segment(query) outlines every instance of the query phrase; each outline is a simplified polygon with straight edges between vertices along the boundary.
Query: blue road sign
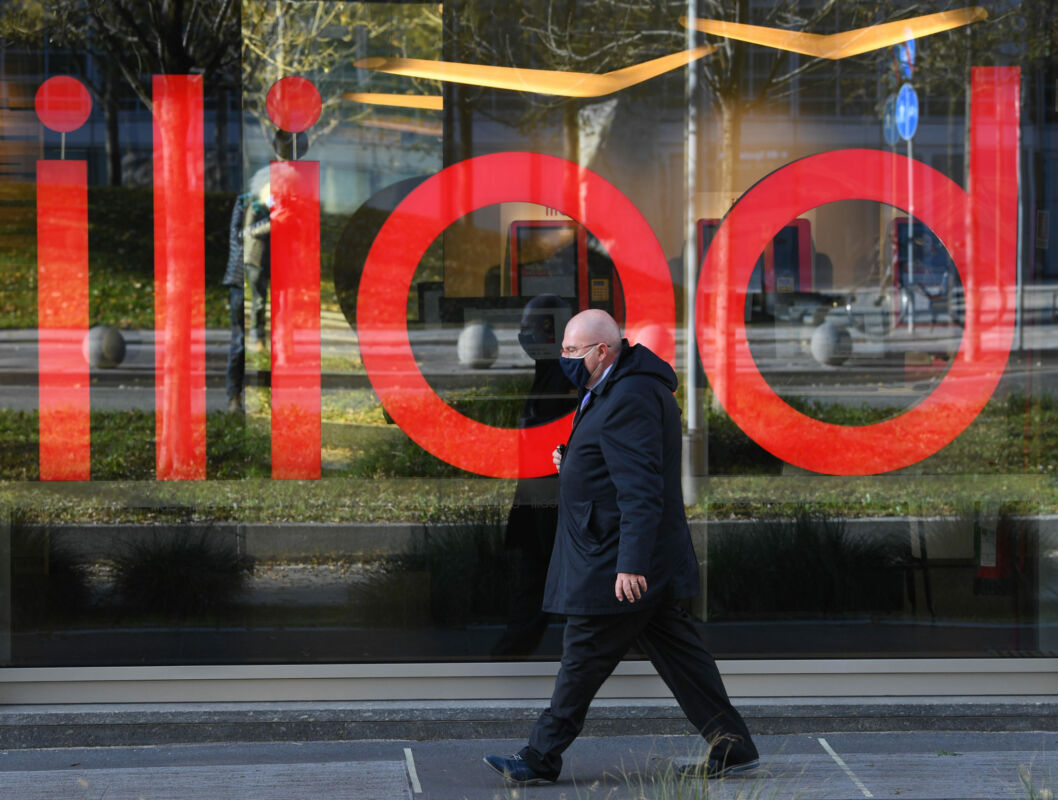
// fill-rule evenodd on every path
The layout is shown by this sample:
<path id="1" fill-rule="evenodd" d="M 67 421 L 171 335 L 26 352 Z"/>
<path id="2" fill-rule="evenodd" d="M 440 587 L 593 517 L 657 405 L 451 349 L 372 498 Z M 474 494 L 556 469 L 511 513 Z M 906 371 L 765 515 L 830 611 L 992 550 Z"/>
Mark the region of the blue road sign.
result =
<path id="1" fill-rule="evenodd" d="M 897 96 L 894 94 L 890 94 L 887 99 L 884 107 L 883 116 L 883 135 L 888 145 L 893 146 L 897 144 L 899 140 L 899 133 L 896 126 L 896 106 Z"/>
<path id="2" fill-rule="evenodd" d="M 916 43 L 914 39 L 910 39 L 901 44 L 894 46 L 900 71 L 904 79 L 911 79 L 913 74 L 916 51 Z"/>
<path id="3" fill-rule="evenodd" d="M 897 131 L 903 139 L 910 140 L 916 132 L 919 112 L 917 94 L 910 84 L 905 83 L 901 88 L 897 97 L 895 111 L 895 123 Z"/>

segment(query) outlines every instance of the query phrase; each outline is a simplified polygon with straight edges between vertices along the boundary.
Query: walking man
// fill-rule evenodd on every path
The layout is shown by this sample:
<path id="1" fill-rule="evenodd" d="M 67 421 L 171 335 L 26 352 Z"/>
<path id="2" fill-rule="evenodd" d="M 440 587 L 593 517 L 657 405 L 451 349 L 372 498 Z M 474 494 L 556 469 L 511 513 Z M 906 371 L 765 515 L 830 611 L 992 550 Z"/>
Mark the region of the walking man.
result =
<path id="1" fill-rule="evenodd" d="M 512 757 L 489 755 L 483 760 L 513 784 L 553 783 L 561 773 L 562 754 L 581 731 L 590 701 L 634 642 L 640 645 L 672 692 L 686 715 L 710 746 L 707 760 L 687 770 L 707 778 L 756 768 L 759 756 L 744 722 L 729 700 L 714 661 L 704 646 L 689 615 L 676 601 L 699 594 L 698 568 L 683 507 L 680 472 L 682 439 L 679 409 L 673 395 L 678 381 L 672 368 L 643 345 L 629 346 L 611 315 L 592 308 L 573 317 L 566 326 L 562 343 L 561 366 L 580 393 L 580 404 L 567 445 L 557 447 L 552 457 L 559 472 L 559 525 L 544 593 L 544 611 L 567 615 L 561 664 L 549 706 L 540 716 L 525 747 Z"/>

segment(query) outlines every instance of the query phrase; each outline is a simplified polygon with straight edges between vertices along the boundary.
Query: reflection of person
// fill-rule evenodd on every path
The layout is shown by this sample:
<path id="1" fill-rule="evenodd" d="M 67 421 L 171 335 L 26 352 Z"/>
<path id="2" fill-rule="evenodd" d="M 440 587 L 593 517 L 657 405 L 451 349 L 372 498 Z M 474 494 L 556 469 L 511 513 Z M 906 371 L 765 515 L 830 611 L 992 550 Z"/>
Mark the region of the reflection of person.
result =
<path id="1" fill-rule="evenodd" d="M 644 650 L 696 729 L 710 744 L 708 759 L 690 770 L 708 777 L 755 768 L 758 754 L 745 723 L 729 701 L 719 671 L 678 599 L 698 595 L 698 568 L 683 507 L 680 474 L 682 434 L 675 397 L 676 376 L 671 367 L 643 346 L 629 347 L 612 316 L 593 308 L 574 317 L 566 327 L 562 344 L 562 368 L 580 390 L 582 400 L 566 448 L 557 447 L 552 457 L 560 471 L 559 523 L 545 590 L 544 611 L 567 615 L 561 664 L 549 706 L 539 717 L 524 748 L 513 757 L 485 756 L 486 763 L 513 784 L 552 783 L 560 774 L 563 752 L 581 731 L 591 699 L 634 642 Z"/>
<path id="2" fill-rule="evenodd" d="M 245 216 L 243 241 L 244 245 L 244 262 L 246 275 L 251 291 L 251 324 L 250 339 L 260 351 L 264 348 L 266 302 L 270 276 L 270 208 L 271 202 L 269 185 L 267 183 L 258 190 L 248 208 Z"/>
<path id="3" fill-rule="evenodd" d="M 230 223 L 228 261 L 222 284 L 229 289 L 231 335 L 226 373 L 226 392 L 229 411 L 242 412 L 245 369 L 246 324 L 244 311 L 245 295 L 244 283 L 249 280 L 251 290 L 251 317 L 253 326 L 251 339 L 259 350 L 263 348 L 266 300 L 269 278 L 269 234 L 270 230 L 269 189 L 266 169 L 256 173 L 251 181 L 251 191 L 239 195 L 234 203 Z"/>
<path id="4" fill-rule="evenodd" d="M 544 583 L 553 545 L 558 516 L 558 475 L 522 479 L 517 482 L 514 501 L 508 516 L 506 530 L 506 546 L 516 556 L 512 604 L 504 632 L 492 651 L 493 656 L 528 655 L 536 649 L 545 632 L 551 615 L 542 610 Z M 577 406 L 572 386 L 563 372 L 559 361 L 560 345 L 556 329 L 556 317 L 568 318 L 569 308 L 565 301 L 553 294 L 542 294 L 529 301 L 523 311 L 519 340 L 524 350 L 535 361 L 534 376 L 519 421 L 522 428 L 545 424 L 566 415 Z"/>
<path id="5" fill-rule="evenodd" d="M 226 393 L 229 411 L 243 411 L 243 391 L 245 368 L 245 334 L 243 246 L 243 229 L 246 207 L 251 197 L 250 193 L 239 194 L 234 203 L 230 222 L 229 255 L 226 269 L 222 284 L 229 289 L 231 335 L 226 373 Z"/>

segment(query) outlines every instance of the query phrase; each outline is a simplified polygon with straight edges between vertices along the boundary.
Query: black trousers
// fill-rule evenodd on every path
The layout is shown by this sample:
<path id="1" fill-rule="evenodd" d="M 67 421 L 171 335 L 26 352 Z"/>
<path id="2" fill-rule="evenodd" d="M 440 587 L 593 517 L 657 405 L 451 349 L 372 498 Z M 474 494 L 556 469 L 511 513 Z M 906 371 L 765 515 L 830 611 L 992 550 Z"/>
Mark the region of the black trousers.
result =
<path id="1" fill-rule="evenodd" d="M 226 371 L 226 394 L 228 401 L 238 396 L 241 400 L 244 385 L 245 367 L 245 328 L 244 305 L 245 299 L 243 285 L 229 287 L 229 296 L 231 331 L 229 353 Z"/>
<path id="2" fill-rule="evenodd" d="M 675 603 L 661 602 L 631 613 L 594 616 L 569 616 L 566 624 L 561 665 L 549 707 L 541 714 L 521 755 L 531 769 L 544 776 L 557 778 L 562 766 L 561 755 L 581 731 L 589 705 L 600 687 L 635 642 L 643 649 L 693 725 L 713 747 L 715 756 L 741 762 L 758 756 L 745 722 L 729 700 L 714 660 L 705 647 L 688 613 Z"/>

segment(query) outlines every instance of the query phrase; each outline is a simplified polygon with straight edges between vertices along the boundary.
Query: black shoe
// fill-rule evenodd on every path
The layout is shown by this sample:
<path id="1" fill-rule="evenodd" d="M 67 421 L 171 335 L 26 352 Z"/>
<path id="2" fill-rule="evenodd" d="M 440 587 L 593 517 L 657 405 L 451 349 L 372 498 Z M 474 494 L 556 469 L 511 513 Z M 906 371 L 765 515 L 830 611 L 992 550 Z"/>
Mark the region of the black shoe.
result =
<path id="1" fill-rule="evenodd" d="M 725 760 L 710 758 L 705 761 L 688 764 L 679 765 L 675 767 L 675 772 L 681 777 L 712 779 L 734 776 L 753 771 L 759 767 L 759 758 L 754 757 L 744 761 L 736 761 L 731 759 Z"/>
<path id="2" fill-rule="evenodd" d="M 483 760 L 487 765 L 500 774 L 510 783 L 518 785 L 528 785 L 549 784 L 555 782 L 555 777 L 549 777 L 538 774 L 524 761 L 520 755 L 516 754 L 508 757 L 493 755 L 486 755 Z"/>

